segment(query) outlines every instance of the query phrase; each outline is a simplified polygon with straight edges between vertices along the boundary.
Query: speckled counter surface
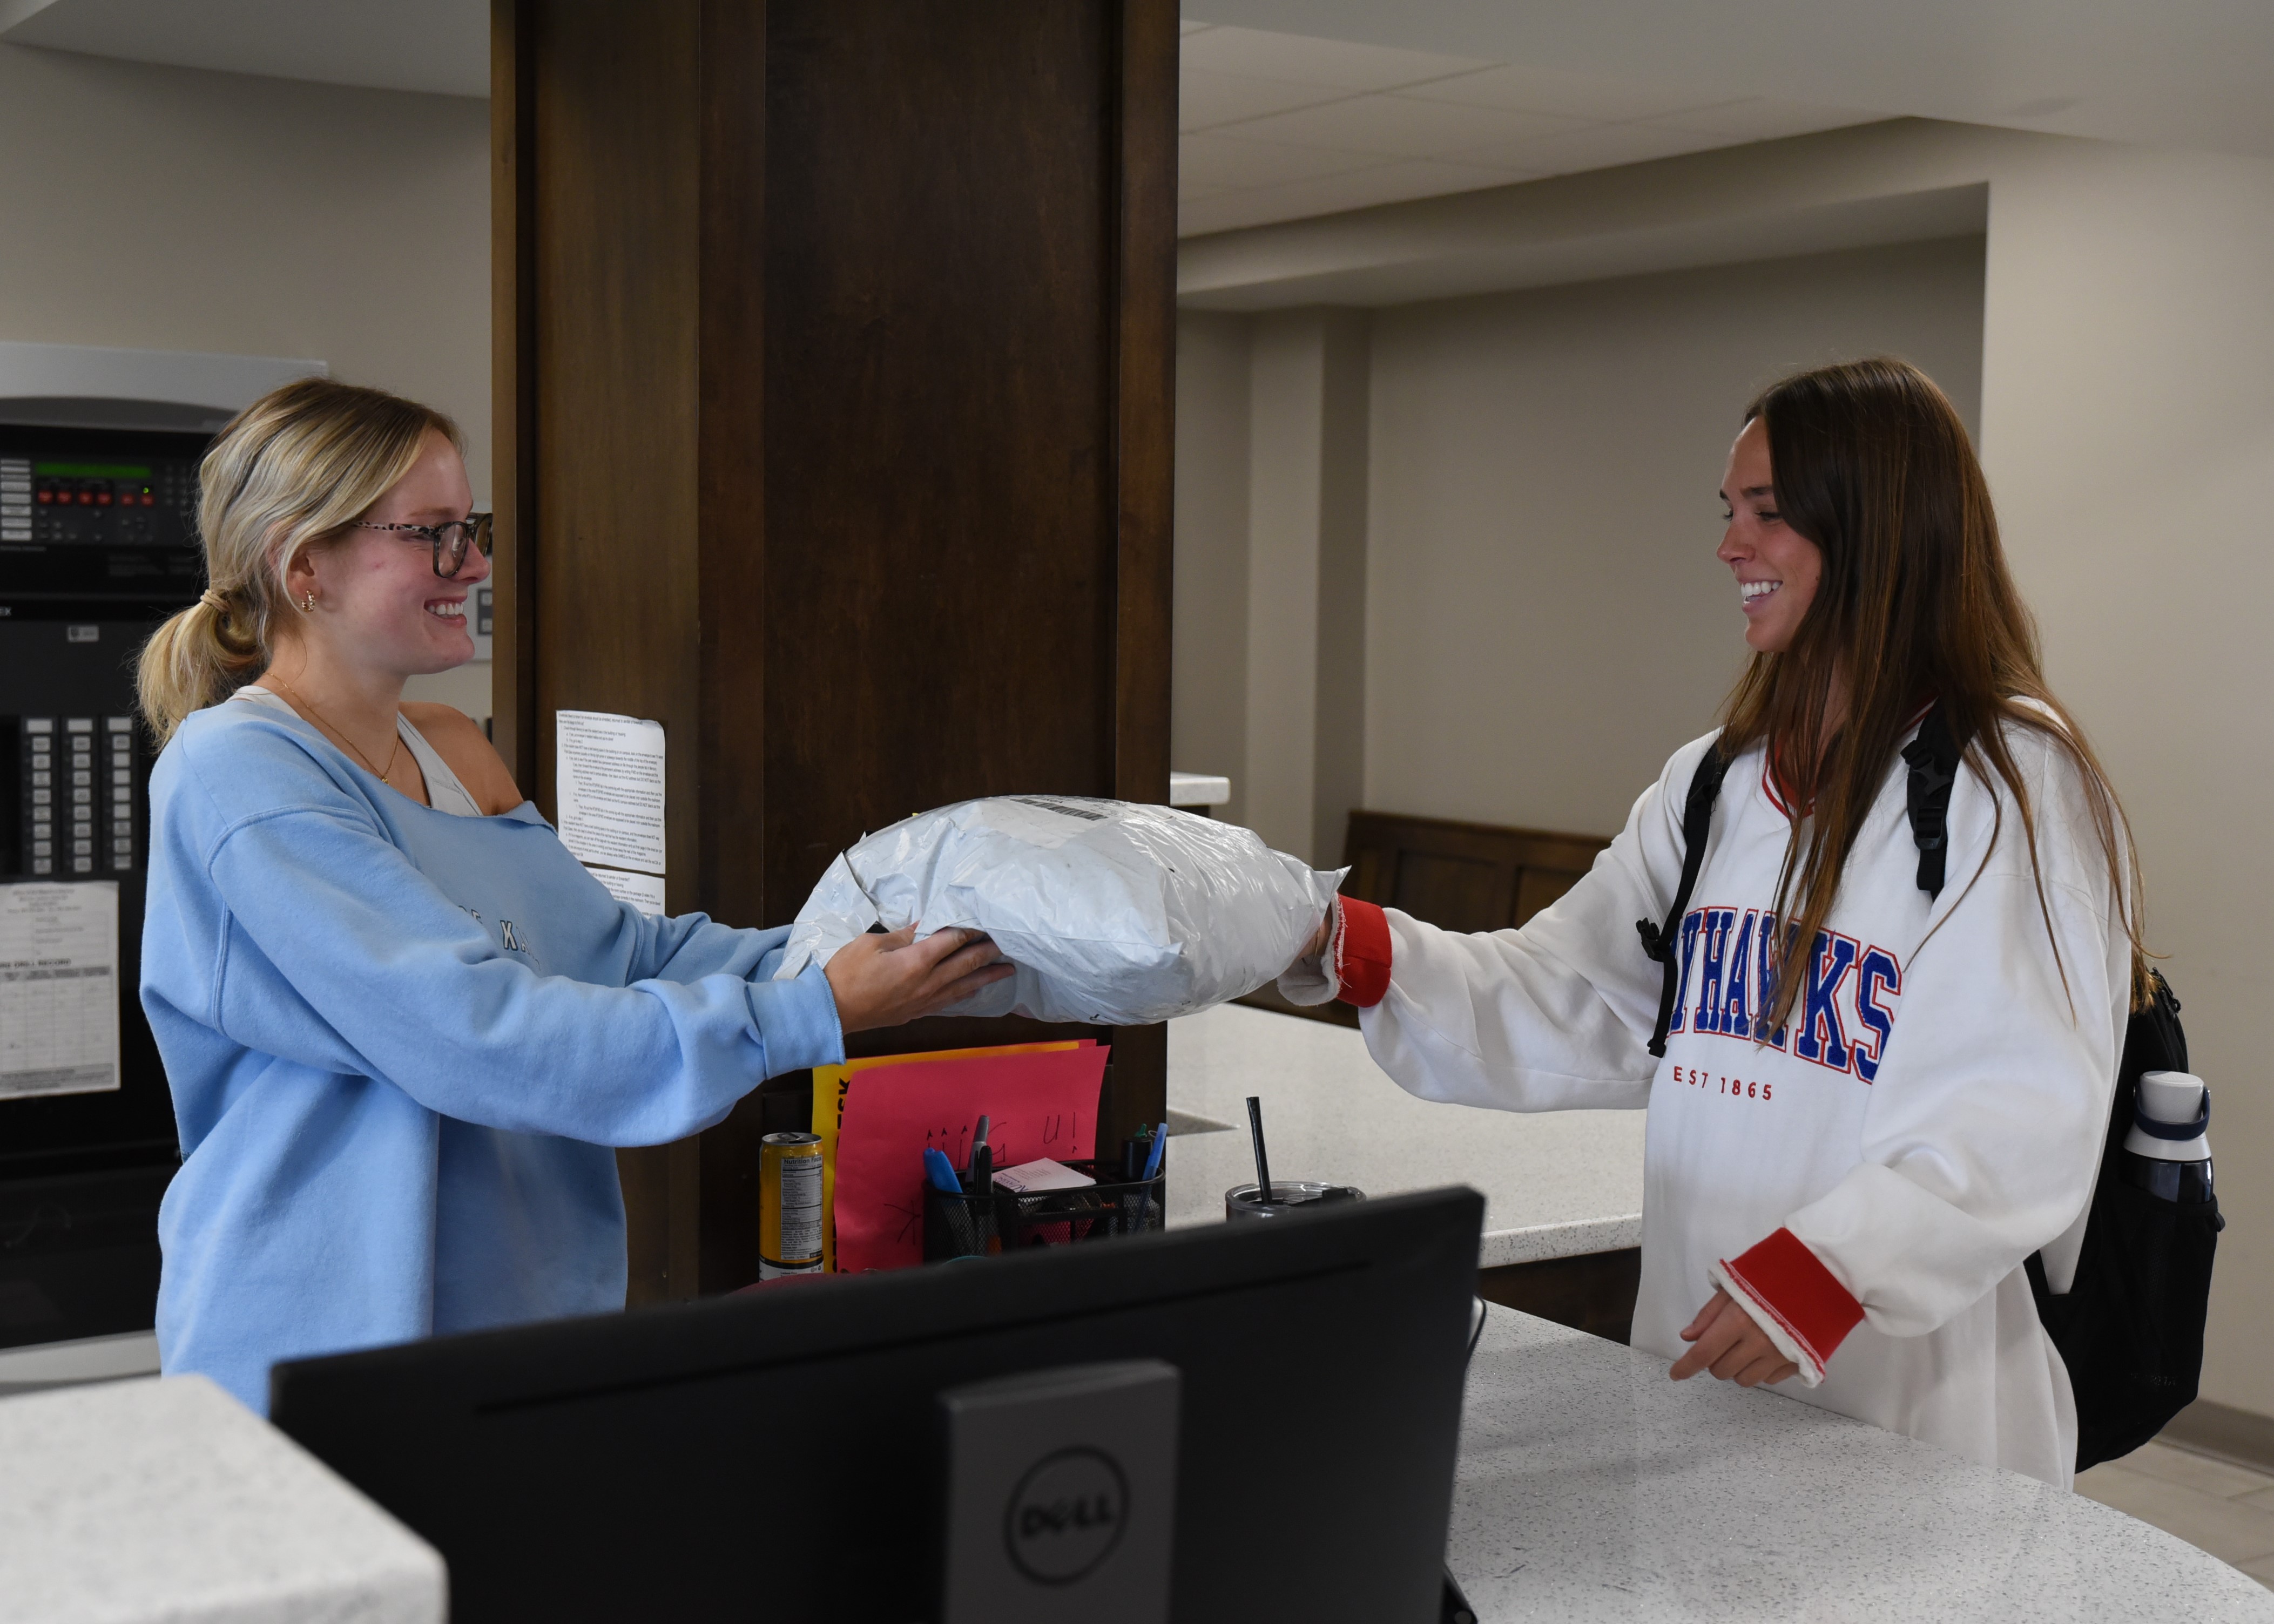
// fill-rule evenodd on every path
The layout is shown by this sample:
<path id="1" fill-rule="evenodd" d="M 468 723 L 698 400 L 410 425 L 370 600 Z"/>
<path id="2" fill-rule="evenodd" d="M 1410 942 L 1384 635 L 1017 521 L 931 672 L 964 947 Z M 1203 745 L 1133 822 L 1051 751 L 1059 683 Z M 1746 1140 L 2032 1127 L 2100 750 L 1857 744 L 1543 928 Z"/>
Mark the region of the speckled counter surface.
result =
<path id="1" fill-rule="evenodd" d="M 445 1610 L 445 1573 L 440 1555 L 300 1448 L 202 1377 L 134 1380 L 0 1399 L 0 1624 L 440 1624 Z"/>
<path id="2" fill-rule="evenodd" d="M 1471 1368 L 1448 1560 L 1481 1620 L 1546 1620 L 1644 1624 L 1663 1620 L 1991 1621 L 2155 1620 L 2157 1624 L 2274 1620 L 2274 1596 L 2242 1573 L 2152 1527 L 2099 1504 L 1771 1393 L 1708 1380 L 1671 1383 L 1664 1361 L 1522 1314 L 1494 1307 Z"/>
<path id="3" fill-rule="evenodd" d="M 1244 1101 L 1250 1094 L 1261 1098 L 1274 1180 L 1312 1179 L 1354 1184 L 1377 1195 L 1465 1183 L 1486 1194 L 1487 1209 L 1480 1263 L 1487 1267 L 1621 1249 L 1640 1244 L 1644 1112 L 1566 1112 L 1525 1115 L 1424 1101 L 1406 1094 L 1374 1066 L 1357 1030 L 1256 1009 L 1226 1004 L 1169 1024 L 1168 1100 L 1172 1111 L 1236 1125 L 1235 1132 L 1178 1134 L 1169 1149 L 1168 1223 L 1173 1226 L 1222 1220 L 1224 1191 L 1254 1179 Z"/>

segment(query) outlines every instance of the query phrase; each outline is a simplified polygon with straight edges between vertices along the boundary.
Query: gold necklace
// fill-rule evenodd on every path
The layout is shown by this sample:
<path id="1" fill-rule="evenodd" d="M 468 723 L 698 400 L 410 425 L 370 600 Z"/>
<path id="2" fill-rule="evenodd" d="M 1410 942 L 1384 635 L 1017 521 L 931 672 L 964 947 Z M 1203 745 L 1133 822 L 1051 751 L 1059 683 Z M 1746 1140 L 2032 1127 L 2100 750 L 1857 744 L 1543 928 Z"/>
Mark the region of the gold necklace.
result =
<path id="1" fill-rule="evenodd" d="M 398 760 L 402 744 L 400 728 L 395 732 L 394 745 L 386 769 L 378 768 L 344 732 L 332 724 L 292 685 L 282 679 L 269 678 L 284 688 L 293 701 L 306 710 L 312 718 L 326 730 L 339 738 L 364 764 L 384 782 L 388 782 L 393 769 Z"/>

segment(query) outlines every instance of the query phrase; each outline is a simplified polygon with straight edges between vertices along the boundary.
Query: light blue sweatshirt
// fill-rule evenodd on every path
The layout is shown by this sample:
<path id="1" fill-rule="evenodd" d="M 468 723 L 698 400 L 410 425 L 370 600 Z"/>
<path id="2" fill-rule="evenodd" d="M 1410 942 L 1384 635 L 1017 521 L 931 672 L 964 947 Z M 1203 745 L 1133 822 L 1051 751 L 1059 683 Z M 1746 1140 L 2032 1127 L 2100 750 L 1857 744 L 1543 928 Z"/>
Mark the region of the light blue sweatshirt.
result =
<path id="1" fill-rule="evenodd" d="M 617 902 L 568 852 L 531 805 L 484 819 L 434 811 L 388 788 L 297 718 L 231 702 L 191 716 L 154 766 L 141 996 L 169 1075 L 184 1160 L 162 1205 L 158 1338 L 165 1371 L 204 1372 L 262 1414 L 275 1361 L 623 1305 L 627 1271 L 624 1215 L 613 1147 L 668 1143 L 714 1124 L 764 1077 L 843 1058 L 834 999 L 818 969 L 787 982 L 771 981 L 786 931 L 732 930 L 697 914 L 659 920 Z"/>

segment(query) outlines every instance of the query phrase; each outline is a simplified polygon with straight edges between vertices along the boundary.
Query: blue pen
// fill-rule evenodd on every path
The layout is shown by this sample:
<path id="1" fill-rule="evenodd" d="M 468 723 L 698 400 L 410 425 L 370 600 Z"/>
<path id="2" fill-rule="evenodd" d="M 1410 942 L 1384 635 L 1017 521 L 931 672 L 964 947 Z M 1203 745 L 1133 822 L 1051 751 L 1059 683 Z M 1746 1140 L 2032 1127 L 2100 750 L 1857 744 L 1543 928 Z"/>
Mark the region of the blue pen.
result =
<path id="1" fill-rule="evenodd" d="M 1150 1184 L 1158 1176 L 1163 1163 L 1166 1139 L 1168 1136 L 1168 1123 L 1163 1122 L 1153 1136 L 1152 1147 L 1147 1159 L 1143 1175 L 1143 1182 L 1147 1188 L 1138 1195 L 1133 1229 L 1141 1231 L 1147 1228 L 1149 1214 Z"/>
<path id="2" fill-rule="evenodd" d="M 939 1148 L 927 1146 L 922 1154 L 928 1184 L 937 1192 L 959 1198 L 944 1214 L 951 1244 L 958 1248 L 957 1255 L 974 1255 L 970 1238 L 971 1215 L 962 1198 L 966 1192 L 952 1162 Z"/>
<path id="3" fill-rule="evenodd" d="M 942 1151 L 934 1147 L 925 1147 L 922 1156 L 926 1177 L 932 1187 L 945 1193 L 961 1195 L 962 1187 L 952 1164 Z"/>

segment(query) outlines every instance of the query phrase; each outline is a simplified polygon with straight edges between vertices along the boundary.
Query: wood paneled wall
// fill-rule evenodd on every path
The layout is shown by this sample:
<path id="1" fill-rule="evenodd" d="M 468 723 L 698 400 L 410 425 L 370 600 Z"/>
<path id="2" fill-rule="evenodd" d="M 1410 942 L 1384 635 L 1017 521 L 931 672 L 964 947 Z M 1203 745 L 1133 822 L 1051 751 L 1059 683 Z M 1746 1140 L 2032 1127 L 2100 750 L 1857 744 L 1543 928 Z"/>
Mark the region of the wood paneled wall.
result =
<path id="1" fill-rule="evenodd" d="M 1356 809 L 1349 814 L 1343 861 L 1350 870 L 1340 889 L 1344 894 L 1397 910 L 1450 931 L 1483 932 L 1519 927 L 1572 887 L 1611 842 L 1606 838 Z M 1339 1002 L 1304 1006 L 1292 1004 L 1269 982 L 1238 1002 L 1357 1028 L 1357 1010 Z"/>
<path id="2" fill-rule="evenodd" d="M 1602 837 L 1556 833 L 1356 809 L 1350 814 L 1344 861 L 1352 870 L 1342 889 L 1347 894 L 1405 913 L 1450 931 L 1492 931 L 1520 926 L 1572 887 L 1610 842 Z"/>
<path id="3" fill-rule="evenodd" d="M 667 730 L 668 905 L 745 926 L 787 922 L 834 853 L 865 831 L 948 801 L 1023 790 L 1166 799 L 1177 15 L 1163 0 L 493 0 L 498 561 L 496 740 L 543 811 L 553 813 L 553 714 L 565 707 L 647 716 Z M 758 1133 L 796 1120 L 795 1079 L 779 1079 L 701 1142 L 623 1155 L 636 1301 L 728 1288 L 756 1276 L 755 1147 Z M 1165 1034 L 1151 1028 L 1118 1032 L 1103 1132 L 1164 1116 Z M 858 1053 L 1031 1038 L 1028 1023 L 932 1022 L 855 1039 Z"/>

